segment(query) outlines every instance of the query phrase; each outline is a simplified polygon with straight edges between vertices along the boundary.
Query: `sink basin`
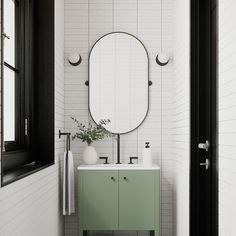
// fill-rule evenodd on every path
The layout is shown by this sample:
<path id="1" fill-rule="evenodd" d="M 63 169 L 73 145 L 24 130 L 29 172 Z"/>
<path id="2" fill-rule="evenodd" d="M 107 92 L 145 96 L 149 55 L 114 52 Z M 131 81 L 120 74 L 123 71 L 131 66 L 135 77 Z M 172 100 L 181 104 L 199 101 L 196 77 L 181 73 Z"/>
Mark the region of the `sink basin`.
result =
<path id="1" fill-rule="evenodd" d="M 160 169 L 160 167 L 156 165 L 145 166 L 141 164 L 96 164 L 94 165 L 79 165 L 77 168 L 77 169 L 82 170 L 82 169 L 87 170 L 139 170 L 139 169 L 143 170 Z"/>

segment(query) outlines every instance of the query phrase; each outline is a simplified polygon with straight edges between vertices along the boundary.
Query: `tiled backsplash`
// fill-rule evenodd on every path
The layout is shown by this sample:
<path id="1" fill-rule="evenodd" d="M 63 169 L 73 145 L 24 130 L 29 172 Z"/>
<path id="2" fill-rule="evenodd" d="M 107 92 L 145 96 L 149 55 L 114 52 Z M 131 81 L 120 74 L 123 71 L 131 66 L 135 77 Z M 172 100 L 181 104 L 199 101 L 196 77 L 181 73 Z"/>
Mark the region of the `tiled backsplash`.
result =
<path id="1" fill-rule="evenodd" d="M 235 16 L 236 6 L 236 2 L 232 0 L 227 0 L 223 1 L 219 1 L 219 57 L 218 55 L 219 63 L 219 74 L 218 83 L 219 89 L 218 93 L 219 99 L 218 105 L 219 119 L 219 236 L 232 235 L 236 235 L 235 219 L 236 209 L 236 185 L 235 181 L 236 177 L 236 102 L 236 48 L 235 40 L 236 36 L 236 20 Z"/>
<path id="2" fill-rule="evenodd" d="M 189 184 L 190 148 L 190 0 L 176 0 L 174 4 L 174 17 L 175 21 L 174 26 L 174 57 L 173 59 L 174 71 L 173 75 L 174 79 L 173 88 L 173 128 L 172 133 L 173 171 L 173 197 L 174 201 L 173 205 L 174 213 L 174 235 L 179 236 L 189 236 Z"/>
<path id="3" fill-rule="evenodd" d="M 128 163 L 128 156 L 139 156 L 141 159 L 141 151 L 144 146 L 145 141 L 149 141 L 152 148 L 153 154 L 154 162 L 161 166 L 162 176 L 161 182 L 162 192 L 162 206 L 161 204 L 162 215 L 161 220 L 162 224 L 162 236 L 171 236 L 173 228 L 172 181 L 172 152 L 171 148 L 172 104 L 172 95 L 173 69 L 172 60 L 166 67 L 161 67 L 155 63 L 155 58 L 157 53 L 163 50 L 171 54 L 173 50 L 172 46 L 172 0 L 65 0 L 65 123 L 66 129 L 75 132 L 76 128 L 70 117 L 75 116 L 79 121 L 86 122 L 90 119 L 88 108 L 88 87 L 84 84 L 88 77 L 88 55 L 91 48 L 97 39 L 107 33 L 115 31 L 122 31 L 130 33 L 139 38 L 144 44 L 148 51 L 150 62 L 150 80 L 154 83 L 150 88 L 150 104 L 148 116 L 142 125 L 134 131 L 125 135 L 121 135 L 121 157 L 122 161 Z M 109 156 L 110 162 L 114 162 L 116 158 L 116 140 L 111 138 L 103 141 L 94 143 L 94 145 L 100 155 Z M 66 236 L 75 236 L 77 229 L 77 220 L 76 216 L 66 217 Z M 75 166 L 82 162 L 81 155 L 83 150 L 84 144 L 78 141 L 74 141 L 71 146 L 76 162 Z M 82 63 L 76 67 L 71 66 L 67 61 L 68 54 L 75 51 L 79 52 L 82 57 Z M 142 232 L 132 232 L 136 235 L 142 235 Z"/>

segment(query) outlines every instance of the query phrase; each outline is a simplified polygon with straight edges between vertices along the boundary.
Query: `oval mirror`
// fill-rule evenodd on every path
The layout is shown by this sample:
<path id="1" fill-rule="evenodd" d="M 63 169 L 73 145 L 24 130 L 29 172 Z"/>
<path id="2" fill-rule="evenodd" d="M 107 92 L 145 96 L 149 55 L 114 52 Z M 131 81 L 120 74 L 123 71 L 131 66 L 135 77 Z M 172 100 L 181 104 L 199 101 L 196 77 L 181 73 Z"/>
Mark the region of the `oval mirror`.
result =
<path id="1" fill-rule="evenodd" d="M 89 60 L 89 108 L 92 117 L 96 123 L 103 119 L 110 119 L 110 122 L 104 127 L 112 133 L 119 134 L 130 132 L 139 126 L 144 120 L 148 111 L 149 95 L 148 62 L 148 54 L 143 44 L 135 37 L 127 33 L 115 32 L 106 35 L 99 39 L 94 45 L 91 50 Z"/>

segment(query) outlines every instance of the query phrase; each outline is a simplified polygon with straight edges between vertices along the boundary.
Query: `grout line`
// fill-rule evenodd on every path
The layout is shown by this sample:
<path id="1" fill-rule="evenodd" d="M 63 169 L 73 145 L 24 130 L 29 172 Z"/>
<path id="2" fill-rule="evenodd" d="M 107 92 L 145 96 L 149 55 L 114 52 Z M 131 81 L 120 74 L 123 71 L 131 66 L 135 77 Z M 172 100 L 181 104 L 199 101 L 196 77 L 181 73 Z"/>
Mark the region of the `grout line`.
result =
<path id="1" fill-rule="evenodd" d="M 160 160 L 161 164 L 161 168 L 162 170 L 162 166 L 163 150 L 163 82 L 163 69 L 161 66 L 161 156 Z M 161 52 L 162 50 L 163 30 L 162 31 L 163 19 L 163 4 L 162 0 L 161 1 Z M 161 197 L 160 201 L 161 201 L 162 197 L 162 183 L 163 179 L 162 178 L 162 173 L 161 176 L 161 180 L 160 189 Z M 160 217 L 160 234 L 162 234 L 162 217 Z M 160 215 L 162 215 L 162 211 L 160 208 Z M 162 203 L 160 202 L 161 207 L 162 205 Z"/>
<path id="2" fill-rule="evenodd" d="M 139 33 L 139 29 L 138 31 L 139 26 L 138 21 L 139 23 L 138 19 L 139 13 L 138 15 L 139 7 L 139 0 L 136 1 L 136 7 L 137 5 L 136 10 L 137 8 L 136 17 L 136 35 L 138 39 Z M 139 161 L 139 154 L 138 150 L 139 140 L 139 134 L 138 130 L 139 132 L 139 128 L 138 126 L 136 133 L 136 140 L 137 144 L 136 149 L 136 155 L 138 158 L 138 163 Z"/>
<path id="3" fill-rule="evenodd" d="M 138 22 L 138 17 L 139 13 L 138 15 L 139 7 L 139 0 L 137 0 L 136 4 L 137 6 L 136 19 L 136 25 L 137 29 L 136 27 L 136 34 L 138 39 L 138 32 L 139 34 L 138 27 L 139 25 L 138 24 L 139 20 Z"/>
<path id="4" fill-rule="evenodd" d="M 88 0 L 87 7 L 88 5 L 88 13 L 87 11 L 88 19 L 88 23 L 87 27 L 88 29 L 88 35 L 87 39 L 88 49 L 87 48 L 88 52 L 88 56 L 90 52 L 90 0 Z M 87 112 L 88 117 L 87 118 L 89 124 L 90 120 L 89 108 Z M 87 96 L 88 107 L 89 105 L 89 93 L 87 93 L 88 98 Z M 89 73 L 87 73 L 87 80 L 89 80 Z M 89 89 L 88 85 L 87 88 L 88 89 Z M 89 63 L 89 62 L 90 61 L 86 62 Z M 88 69 L 88 64 L 87 67 Z"/>
<path id="5" fill-rule="evenodd" d="M 113 33 L 114 31 L 115 26 L 114 28 L 115 21 L 114 23 L 115 18 L 114 20 L 115 15 L 114 17 L 115 12 L 114 7 L 114 1 L 116 0 L 112 0 L 112 29 Z"/>

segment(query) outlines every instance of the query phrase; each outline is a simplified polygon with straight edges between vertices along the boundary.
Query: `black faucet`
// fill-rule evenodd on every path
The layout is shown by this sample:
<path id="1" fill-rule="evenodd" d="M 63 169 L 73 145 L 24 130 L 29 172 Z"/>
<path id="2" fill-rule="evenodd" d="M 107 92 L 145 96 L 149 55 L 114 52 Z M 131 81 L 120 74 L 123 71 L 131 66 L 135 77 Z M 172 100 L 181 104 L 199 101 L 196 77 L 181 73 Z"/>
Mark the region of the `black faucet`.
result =
<path id="1" fill-rule="evenodd" d="M 117 163 L 115 164 L 121 164 L 120 159 L 120 134 L 117 134 Z"/>
<path id="2" fill-rule="evenodd" d="M 136 157 L 129 157 L 130 161 L 128 164 L 134 164 L 133 161 L 134 159 L 138 160 L 138 157 L 134 156 Z"/>
<path id="3" fill-rule="evenodd" d="M 104 164 L 109 164 L 107 155 L 106 157 L 100 157 L 98 158 L 102 160 L 103 159 L 104 160 Z"/>

